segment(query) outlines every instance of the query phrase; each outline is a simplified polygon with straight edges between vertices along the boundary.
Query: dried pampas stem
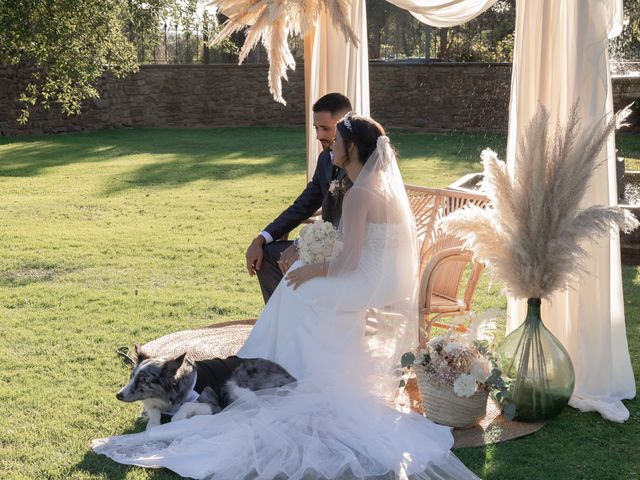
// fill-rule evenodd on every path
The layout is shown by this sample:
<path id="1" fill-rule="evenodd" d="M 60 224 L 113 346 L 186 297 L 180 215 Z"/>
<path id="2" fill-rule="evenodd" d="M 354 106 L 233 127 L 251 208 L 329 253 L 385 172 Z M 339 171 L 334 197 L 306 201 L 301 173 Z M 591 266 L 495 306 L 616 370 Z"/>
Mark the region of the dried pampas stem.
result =
<path id="1" fill-rule="evenodd" d="M 566 124 L 556 126 L 553 137 L 549 135 L 549 113 L 542 107 L 529 125 L 517 149 L 513 177 L 509 175 L 506 164 L 492 150 L 485 150 L 482 154 L 484 169 L 484 188 L 491 202 L 488 210 L 473 206 L 455 211 L 440 221 L 439 225 L 446 232 L 465 240 L 465 245 L 492 268 L 494 275 L 504 281 L 506 293 L 519 298 L 547 298 L 555 291 L 566 287 L 572 278 L 582 267 L 582 262 L 587 253 L 581 242 L 596 236 L 606 235 L 616 226 L 627 232 L 638 227 L 639 222 L 631 213 L 618 207 L 593 206 L 583 209 L 579 208 L 591 178 L 599 164 L 598 157 L 615 125 L 615 120 L 599 122 L 589 128 L 581 129 L 575 105 Z"/>
<path id="2" fill-rule="evenodd" d="M 207 5 L 217 7 L 220 12 L 228 17 L 222 30 L 210 43 L 214 46 L 233 33 L 245 29 L 247 36 L 239 56 L 239 63 L 243 63 L 250 51 L 261 41 L 267 51 L 269 60 L 269 87 L 275 101 L 286 105 L 282 92 L 282 79 L 287 79 L 287 69 L 295 70 L 295 61 L 288 44 L 289 35 L 305 35 L 311 31 L 323 9 L 327 11 L 337 29 L 342 32 L 348 42 L 357 45 L 359 39 L 349 24 L 349 0 L 214 0 Z"/>

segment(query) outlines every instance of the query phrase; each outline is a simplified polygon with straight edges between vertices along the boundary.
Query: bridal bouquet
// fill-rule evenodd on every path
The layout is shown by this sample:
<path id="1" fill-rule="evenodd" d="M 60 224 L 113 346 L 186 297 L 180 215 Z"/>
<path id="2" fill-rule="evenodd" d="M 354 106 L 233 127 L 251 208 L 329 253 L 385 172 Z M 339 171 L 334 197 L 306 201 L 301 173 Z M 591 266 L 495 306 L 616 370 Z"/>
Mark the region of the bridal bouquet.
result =
<path id="1" fill-rule="evenodd" d="M 331 259 L 334 252 L 339 253 L 342 242 L 338 239 L 338 235 L 336 230 L 330 222 L 319 220 L 312 224 L 306 225 L 301 229 L 298 245 L 299 253 L 299 257 L 306 265 L 326 262 Z"/>

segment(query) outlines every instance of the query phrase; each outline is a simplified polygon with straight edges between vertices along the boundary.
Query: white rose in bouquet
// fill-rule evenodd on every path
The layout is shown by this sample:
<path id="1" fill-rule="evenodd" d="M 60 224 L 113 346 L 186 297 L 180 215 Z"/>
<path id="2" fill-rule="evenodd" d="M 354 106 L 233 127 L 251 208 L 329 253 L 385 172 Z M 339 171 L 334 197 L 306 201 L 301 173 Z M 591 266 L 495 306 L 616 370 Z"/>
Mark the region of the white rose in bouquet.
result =
<path id="1" fill-rule="evenodd" d="M 463 350 L 465 348 L 460 343 L 454 342 L 452 342 L 447 344 L 444 348 L 444 352 L 447 354 L 455 354 Z"/>

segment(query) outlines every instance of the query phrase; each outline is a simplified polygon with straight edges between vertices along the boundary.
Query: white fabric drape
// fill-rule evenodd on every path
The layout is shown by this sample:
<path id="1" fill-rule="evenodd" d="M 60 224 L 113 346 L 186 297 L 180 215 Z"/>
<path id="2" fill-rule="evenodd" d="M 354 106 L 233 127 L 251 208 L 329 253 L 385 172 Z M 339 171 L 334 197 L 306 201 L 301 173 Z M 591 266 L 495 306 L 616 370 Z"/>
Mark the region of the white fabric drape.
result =
<path id="1" fill-rule="evenodd" d="M 391 3 L 399 7 L 407 10 L 416 18 L 420 21 L 427 24 L 438 27 L 448 27 L 458 25 L 467 22 L 485 11 L 495 4 L 497 0 L 387 0 Z"/>
<path id="2" fill-rule="evenodd" d="M 565 121 L 572 106 L 576 101 L 586 129 L 589 121 L 598 121 L 613 114 L 612 95 L 607 52 L 607 36 L 620 33 L 622 22 L 622 0 L 583 1 L 579 0 L 518 1 L 509 126 L 508 161 L 512 169 L 515 149 L 526 126 L 541 104 L 551 112 L 552 123 Z M 630 415 L 620 400 L 634 398 L 636 391 L 626 337 L 621 278 L 619 236 L 614 231 L 610 237 L 590 244 L 588 249 L 591 256 L 573 288 L 556 294 L 548 302 L 544 302 L 542 313 L 544 322 L 566 347 L 572 358 L 576 373 L 576 385 L 571 405 L 584 411 L 596 410 L 609 420 L 623 422 Z M 613 134 L 601 156 L 602 163 L 595 173 L 584 205 L 615 205 L 617 201 L 615 169 L 615 144 Z M 509 298 L 508 332 L 514 329 L 524 320 L 526 304 Z"/>
<path id="3" fill-rule="evenodd" d="M 367 36 L 366 5 L 364 0 L 352 0 L 350 8 L 350 26 L 361 41 L 358 45 L 349 44 L 343 34 L 334 28 L 330 18 L 325 10 L 316 24 L 314 32 L 305 38 L 306 123 L 307 131 L 307 176 L 310 180 L 315 169 L 320 146 L 315 136 L 311 107 L 316 100 L 327 93 L 336 92 L 346 95 L 351 101 L 354 111 L 368 116 L 370 111 L 369 94 L 369 78 Z"/>

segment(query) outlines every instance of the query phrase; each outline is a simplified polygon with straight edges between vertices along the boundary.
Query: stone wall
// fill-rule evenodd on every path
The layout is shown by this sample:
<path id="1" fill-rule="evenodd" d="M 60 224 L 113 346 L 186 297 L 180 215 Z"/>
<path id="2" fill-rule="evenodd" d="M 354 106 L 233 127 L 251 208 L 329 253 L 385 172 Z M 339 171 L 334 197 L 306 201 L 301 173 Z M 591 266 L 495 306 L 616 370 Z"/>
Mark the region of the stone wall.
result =
<path id="1" fill-rule="evenodd" d="M 54 133 L 114 127 L 196 127 L 262 125 L 304 125 L 304 84 L 302 71 L 292 73 L 283 91 L 290 104 L 286 108 L 272 100 L 267 85 L 267 67 L 263 65 L 146 65 L 141 67 L 139 72 L 124 79 L 117 79 L 107 75 L 100 80 L 97 88 L 101 98 L 85 102 L 80 116 L 67 117 L 54 106 L 48 111 L 38 108 L 33 111 L 28 125 L 20 127 L 15 120 L 19 111 L 15 99 L 27 80 L 27 72 L 0 66 L 0 134 L 7 135 Z"/>
<path id="2" fill-rule="evenodd" d="M 0 134 L 4 136 L 33 135 L 121 127 L 191 127 L 273 125 L 304 126 L 304 84 L 303 65 L 289 75 L 289 81 L 284 83 L 284 96 L 288 103 L 286 107 L 274 102 L 269 94 L 267 82 L 268 66 L 251 64 L 241 66 L 216 64 L 212 65 L 143 65 L 139 72 L 125 79 L 116 79 L 107 75 L 99 81 L 100 98 L 85 102 L 82 115 L 68 118 L 55 107 L 48 111 L 38 108 L 33 111 L 28 125 L 20 127 L 15 120 L 18 114 L 17 96 L 28 80 L 28 71 L 0 66 Z M 371 114 L 386 127 L 413 129 L 424 131 L 484 131 L 507 132 L 511 64 L 438 63 L 422 64 L 378 63 L 373 61 L 370 65 L 370 84 Z M 624 91 L 628 94 L 630 87 L 625 83 Z M 614 77 L 614 92 L 617 83 Z"/>
<path id="3" fill-rule="evenodd" d="M 386 126 L 416 129 L 426 131 L 487 131 L 506 132 L 508 125 L 508 110 L 511 68 L 511 64 L 410 64 L 406 65 L 382 64 L 371 64 L 370 73 L 370 94 L 372 115 Z"/>

